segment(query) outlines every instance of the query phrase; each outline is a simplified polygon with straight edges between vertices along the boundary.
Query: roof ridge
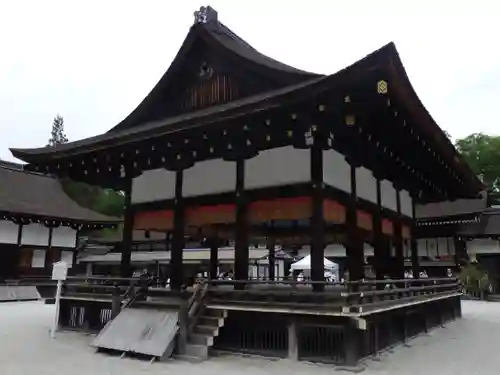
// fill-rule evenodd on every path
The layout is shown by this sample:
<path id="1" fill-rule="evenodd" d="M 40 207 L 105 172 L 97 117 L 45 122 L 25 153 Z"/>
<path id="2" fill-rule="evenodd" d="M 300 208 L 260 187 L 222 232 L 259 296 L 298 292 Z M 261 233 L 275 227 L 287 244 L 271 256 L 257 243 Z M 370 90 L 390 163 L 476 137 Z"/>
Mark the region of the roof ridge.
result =
<path id="1" fill-rule="evenodd" d="M 251 45 L 233 31 L 227 26 L 221 22 L 217 20 L 217 25 L 219 30 L 213 30 L 216 32 L 223 32 L 228 36 L 241 43 L 246 46 L 246 47 L 258 52 L 258 50 Z"/>

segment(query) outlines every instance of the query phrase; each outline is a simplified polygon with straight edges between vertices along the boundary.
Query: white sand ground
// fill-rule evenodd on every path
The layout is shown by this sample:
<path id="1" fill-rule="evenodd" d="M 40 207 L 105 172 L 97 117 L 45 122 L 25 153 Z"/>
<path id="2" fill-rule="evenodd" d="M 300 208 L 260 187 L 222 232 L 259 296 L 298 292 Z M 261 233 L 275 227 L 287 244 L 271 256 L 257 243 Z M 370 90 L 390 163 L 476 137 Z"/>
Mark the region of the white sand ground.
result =
<path id="1" fill-rule="evenodd" d="M 288 360 L 271 361 L 259 358 L 246 358 L 234 356 L 217 357 L 200 364 L 194 364 L 178 361 L 151 364 L 142 361 L 96 354 L 88 345 L 92 337 L 81 334 L 68 332 L 59 333 L 56 339 L 50 339 L 49 332 L 55 306 L 34 302 L 0 304 L 0 375 L 99 375 L 174 374 L 199 375 L 244 374 L 261 375 L 268 374 L 279 375 L 284 374 L 317 375 L 339 373 L 334 367 L 292 362 Z M 421 336 L 410 342 L 410 347 L 398 347 L 391 353 L 386 354 L 376 361 L 369 360 L 363 374 L 368 375 L 496 375 L 500 373 L 500 303 L 492 303 L 465 301 L 463 305 L 463 319 L 449 324 L 444 328 L 436 329 L 427 336 Z"/>

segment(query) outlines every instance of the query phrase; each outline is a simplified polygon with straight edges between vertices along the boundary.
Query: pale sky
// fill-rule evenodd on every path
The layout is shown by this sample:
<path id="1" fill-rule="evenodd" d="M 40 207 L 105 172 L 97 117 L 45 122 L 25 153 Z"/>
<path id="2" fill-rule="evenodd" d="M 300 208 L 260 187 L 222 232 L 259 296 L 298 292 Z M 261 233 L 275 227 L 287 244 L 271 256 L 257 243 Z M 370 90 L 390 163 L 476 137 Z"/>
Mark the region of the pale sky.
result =
<path id="1" fill-rule="evenodd" d="M 274 0 L 213 0 L 207 3 L 202 0 L 140 0 L 135 1 L 119 0 L 42 0 L 0 0 L 0 159 L 13 160 L 8 147 L 43 147 L 49 138 L 53 117 L 59 113 L 64 117 L 66 133 L 71 141 L 103 133 L 118 123 L 136 107 L 166 71 L 193 22 L 193 12 L 203 5 L 210 5 L 218 11 L 220 20 L 259 51 L 285 63 L 309 71 L 328 74 L 336 72 L 389 42 L 394 41 L 414 87 L 420 98 L 440 126 L 457 139 L 476 131 L 499 135 L 500 79 L 500 4 L 493 0 L 480 1 L 422 0 L 418 1 L 352 0 L 347 1 L 323 0 L 294 1 Z"/>

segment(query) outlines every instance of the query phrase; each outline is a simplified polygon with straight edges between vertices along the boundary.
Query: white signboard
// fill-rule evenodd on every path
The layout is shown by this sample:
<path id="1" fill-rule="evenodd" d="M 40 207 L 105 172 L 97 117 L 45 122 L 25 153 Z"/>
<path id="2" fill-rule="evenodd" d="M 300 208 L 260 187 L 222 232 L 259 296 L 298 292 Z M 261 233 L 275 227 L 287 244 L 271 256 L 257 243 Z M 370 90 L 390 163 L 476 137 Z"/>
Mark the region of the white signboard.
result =
<path id="1" fill-rule="evenodd" d="M 66 280 L 67 276 L 68 265 L 67 262 L 63 261 L 59 261 L 59 262 L 54 263 L 52 273 L 52 280 L 56 280 L 61 281 Z"/>
<path id="2" fill-rule="evenodd" d="M 46 252 L 45 250 L 33 250 L 32 261 L 31 267 L 34 268 L 45 268 L 45 264 Z"/>
<path id="3" fill-rule="evenodd" d="M 57 287 L 55 299 L 56 310 L 51 331 L 51 337 L 55 339 L 55 334 L 58 326 L 60 309 L 60 300 L 62 289 L 62 284 L 64 280 L 66 280 L 67 276 L 68 264 L 64 261 L 60 261 L 53 264 L 52 280 L 57 280 Z"/>

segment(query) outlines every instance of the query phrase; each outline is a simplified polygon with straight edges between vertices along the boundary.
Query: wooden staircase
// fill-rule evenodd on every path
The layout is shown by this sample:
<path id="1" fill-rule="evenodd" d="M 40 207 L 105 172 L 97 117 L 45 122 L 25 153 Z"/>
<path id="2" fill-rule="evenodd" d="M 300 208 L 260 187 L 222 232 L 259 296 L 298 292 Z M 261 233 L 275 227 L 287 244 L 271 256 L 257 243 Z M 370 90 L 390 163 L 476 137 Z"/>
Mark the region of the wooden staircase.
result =
<path id="1" fill-rule="evenodd" d="M 188 333 L 188 340 L 185 353 L 186 357 L 195 361 L 202 361 L 208 358 L 215 339 L 218 335 L 220 330 L 224 325 L 225 320 L 227 316 L 227 310 L 204 308 L 202 310 Z"/>

